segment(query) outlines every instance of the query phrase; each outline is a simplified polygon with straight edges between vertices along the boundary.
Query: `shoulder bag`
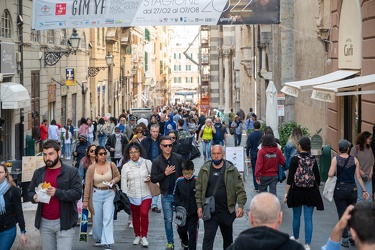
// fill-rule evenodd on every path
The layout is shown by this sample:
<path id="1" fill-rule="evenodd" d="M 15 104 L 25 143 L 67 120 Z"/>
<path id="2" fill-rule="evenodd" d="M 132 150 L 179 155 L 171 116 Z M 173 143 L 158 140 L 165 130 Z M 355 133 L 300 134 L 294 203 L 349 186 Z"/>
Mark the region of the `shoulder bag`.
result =
<path id="1" fill-rule="evenodd" d="M 339 174 L 338 169 L 336 165 L 337 176 L 329 177 L 325 183 L 323 193 L 323 197 L 329 201 L 331 202 L 333 199 L 334 191 L 336 186 L 337 178 L 341 173 L 344 170 L 342 170 Z M 343 169 L 344 169 L 348 162 L 350 157 L 350 155 L 349 155 L 344 164 Z"/>
<path id="2" fill-rule="evenodd" d="M 217 191 L 219 183 L 220 183 L 221 176 L 223 176 L 224 169 L 226 168 L 226 164 L 224 164 L 219 174 L 219 177 L 217 181 L 216 182 L 213 192 L 211 196 L 205 198 L 203 206 L 203 210 L 202 217 L 203 221 L 207 221 L 211 219 L 211 214 L 215 212 L 215 195 Z"/>
<path id="3" fill-rule="evenodd" d="M 160 189 L 159 183 L 153 183 L 150 181 L 148 182 L 147 182 L 149 190 L 150 190 L 151 194 L 153 197 L 156 196 L 160 195 L 161 192 Z M 146 162 L 146 167 L 149 175 L 150 177 L 150 173 Z"/>

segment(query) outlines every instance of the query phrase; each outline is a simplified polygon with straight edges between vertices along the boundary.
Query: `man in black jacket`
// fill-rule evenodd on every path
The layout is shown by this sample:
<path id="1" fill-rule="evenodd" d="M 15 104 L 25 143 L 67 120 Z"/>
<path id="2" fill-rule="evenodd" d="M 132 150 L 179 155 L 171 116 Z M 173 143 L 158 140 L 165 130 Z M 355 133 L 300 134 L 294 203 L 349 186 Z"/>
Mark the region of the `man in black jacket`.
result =
<path id="1" fill-rule="evenodd" d="M 34 173 L 28 189 L 28 198 L 34 203 L 38 203 L 37 211 L 35 217 L 35 227 L 40 230 L 42 245 L 42 249 L 68 249 L 72 249 L 73 239 L 76 235 L 74 228 L 78 221 L 77 200 L 81 199 L 82 189 L 82 183 L 77 169 L 64 164 L 60 161 L 61 152 L 60 147 L 56 141 L 52 140 L 47 140 L 43 145 L 43 159 L 46 166 L 37 169 Z M 39 201 L 38 193 L 36 194 L 35 189 L 40 184 L 47 182 L 51 184 L 46 190 L 46 194 L 51 197 L 49 203 L 43 203 Z"/>
<path id="2" fill-rule="evenodd" d="M 160 145 L 162 152 L 159 156 L 154 159 L 152 163 L 151 176 L 151 182 L 155 183 L 159 183 L 161 192 L 161 200 L 163 211 L 165 228 L 167 240 L 167 245 L 166 249 L 174 249 L 173 226 L 172 227 L 173 213 L 173 204 L 174 202 L 173 193 L 175 182 L 178 177 L 182 175 L 181 165 L 183 161 L 182 156 L 178 154 L 172 152 L 172 141 L 170 137 L 166 136 L 162 136 L 160 139 Z"/>
<path id="3" fill-rule="evenodd" d="M 255 196 L 252 200 L 250 205 L 249 220 L 252 227 L 243 231 L 231 246 L 226 249 L 229 250 L 240 249 L 245 250 L 249 249 L 255 250 L 259 249 L 278 250 L 304 250 L 304 247 L 296 241 L 290 239 L 289 235 L 277 230 L 282 222 L 282 213 L 280 203 L 277 197 L 270 193 L 264 192 Z"/>
<path id="4" fill-rule="evenodd" d="M 105 147 L 110 153 L 111 161 L 116 164 L 116 167 L 118 165 L 118 161 L 122 158 L 123 154 L 123 150 L 125 146 L 129 142 L 124 135 L 121 134 L 121 128 L 119 127 L 115 127 L 115 134 L 110 135 L 107 140 Z M 121 168 L 119 170 L 121 173 Z"/>

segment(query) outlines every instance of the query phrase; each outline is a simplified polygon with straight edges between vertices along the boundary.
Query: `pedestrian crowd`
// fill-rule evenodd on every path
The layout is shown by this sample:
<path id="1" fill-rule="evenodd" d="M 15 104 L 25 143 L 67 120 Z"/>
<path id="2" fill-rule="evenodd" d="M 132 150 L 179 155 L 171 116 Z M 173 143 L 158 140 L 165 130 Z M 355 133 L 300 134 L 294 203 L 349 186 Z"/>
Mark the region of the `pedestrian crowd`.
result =
<path id="1" fill-rule="evenodd" d="M 211 250 L 219 227 L 223 238 L 223 249 L 311 249 L 313 230 L 313 209 L 324 210 L 323 200 L 319 190 L 320 176 L 317 160 L 311 153 L 311 140 L 303 134 L 299 127 L 294 128 L 283 151 L 271 128 L 267 126 L 261 131 L 261 123 L 251 108 L 247 117 L 241 108 L 235 115 L 232 108 L 229 117 L 229 131 L 236 147 L 241 145 L 242 133 L 246 131 L 246 154 L 252 169 L 254 190 L 259 193 L 250 201 L 249 222 L 252 227 L 244 231 L 233 241 L 233 222 L 244 215 L 247 196 L 241 174 L 232 162 L 225 159 L 225 147 L 228 134 L 223 114 L 217 110 L 217 116 L 207 117 L 202 113 L 199 117 L 195 106 L 182 105 L 173 107 L 155 107 L 150 114 L 138 115 L 123 111 L 117 119 L 113 117 L 98 117 L 94 122 L 89 118 L 82 118 L 76 130 L 69 118 L 65 126 L 43 120 L 38 133 L 42 142 L 42 149 L 45 166 L 35 171 L 27 191 L 28 198 L 38 205 L 35 217 L 35 226 L 40 232 L 43 249 L 72 249 L 76 226 L 79 220 L 77 206 L 90 211 L 92 218 L 92 235 L 96 245 L 110 250 L 115 243 L 113 222 L 116 216 L 114 201 L 116 188 L 125 193 L 130 204 L 128 226 L 133 228 L 134 234 L 133 244 L 148 247 L 149 211 L 163 214 L 167 249 L 175 249 L 173 222 L 177 223 L 177 229 L 182 249 L 197 249 L 197 235 L 199 220 L 203 219 L 204 233 L 202 249 Z M 335 250 L 355 244 L 360 249 L 375 249 L 375 240 L 373 232 L 375 228 L 373 180 L 375 141 L 374 134 L 366 131 L 359 134 L 355 145 L 344 139 L 338 142 L 339 153 L 333 159 L 327 176 L 337 178 L 333 198 L 337 209 L 338 221 L 323 250 Z M 10 249 L 16 237 L 16 223 L 20 227 L 22 245 L 28 244 L 20 194 L 15 187 L 7 167 L 2 163 L 0 169 L 0 238 L 2 249 Z M 280 202 L 276 195 L 276 187 L 280 180 L 280 172 L 286 172 L 286 187 L 282 202 L 292 209 L 292 237 L 278 230 L 283 219 Z M 196 176 L 193 160 L 197 155 L 193 152 L 200 143 L 205 161 Z M 304 242 L 300 241 L 300 223 L 302 212 L 304 217 Z M 73 156 L 73 166 L 68 166 L 60 160 L 64 157 L 68 159 Z M 161 208 L 157 207 L 161 198 Z M 79 141 L 74 142 L 75 135 Z"/>

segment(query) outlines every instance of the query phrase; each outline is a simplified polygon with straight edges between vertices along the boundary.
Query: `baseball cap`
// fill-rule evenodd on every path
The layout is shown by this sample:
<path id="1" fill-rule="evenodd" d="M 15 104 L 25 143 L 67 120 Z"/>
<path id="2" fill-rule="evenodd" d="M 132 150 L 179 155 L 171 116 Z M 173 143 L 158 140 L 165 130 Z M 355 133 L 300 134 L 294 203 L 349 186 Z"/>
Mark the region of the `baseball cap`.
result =
<path id="1" fill-rule="evenodd" d="M 129 115 L 129 120 L 133 120 L 132 121 L 137 119 L 132 115 L 130 117 Z"/>
<path id="2" fill-rule="evenodd" d="M 115 127 L 114 131 L 115 130 L 116 131 L 114 132 L 121 131 L 121 128 L 119 127 Z"/>
<path id="3" fill-rule="evenodd" d="M 341 139 L 338 144 L 338 147 L 342 149 L 346 149 L 350 147 L 351 145 L 352 144 L 348 141 L 344 139 Z"/>

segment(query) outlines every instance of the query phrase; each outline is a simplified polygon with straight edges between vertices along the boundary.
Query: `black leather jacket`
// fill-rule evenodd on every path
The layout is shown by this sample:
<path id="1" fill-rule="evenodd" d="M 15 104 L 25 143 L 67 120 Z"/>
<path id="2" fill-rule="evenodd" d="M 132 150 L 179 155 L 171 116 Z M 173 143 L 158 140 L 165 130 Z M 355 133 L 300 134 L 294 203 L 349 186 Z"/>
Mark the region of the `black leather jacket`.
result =
<path id="1" fill-rule="evenodd" d="M 77 204 L 77 200 L 81 199 L 82 191 L 82 182 L 77 169 L 64 164 L 62 162 L 61 171 L 57 178 L 57 186 L 55 196 L 60 202 L 60 230 L 67 230 L 73 227 L 77 224 L 78 218 Z M 28 188 L 28 199 L 33 203 L 35 203 L 33 196 L 36 194 L 35 189 L 39 184 L 44 182 L 46 173 L 46 166 L 36 169 L 33 175 L 32 179 Z M 40 226 L 43 203 L 38 203 L 38 205 L 35 217 L 35 226 L 38 230 Z"/>

